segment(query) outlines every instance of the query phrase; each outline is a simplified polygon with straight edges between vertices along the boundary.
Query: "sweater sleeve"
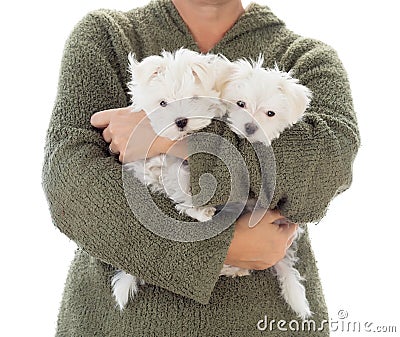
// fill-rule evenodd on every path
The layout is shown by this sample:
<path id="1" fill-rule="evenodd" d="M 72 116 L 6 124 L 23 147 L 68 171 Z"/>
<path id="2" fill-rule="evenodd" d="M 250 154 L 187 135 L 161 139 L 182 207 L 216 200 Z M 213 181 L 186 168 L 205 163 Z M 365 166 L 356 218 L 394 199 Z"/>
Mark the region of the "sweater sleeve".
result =
<path id="1" fill-rule="evenodd" d="M 42 179 L 42 183 L 54 224 L 80 247 L 94 257 L 143 279 L 147 282 L 206 304 L 217 280 L 231 240 L 232 229 L 228 229 L 213 238 L 196 242 L 178 242 L 165 239 L 152 233 L 135 218 L 124 195 L 121 164 L 113 157 L 109 155 L 100 131 L 89 124 L 92 113 L 105 109 L 126 106 L 128 102 L 125 84 L 127 80 L 127 53 L 134 50 L 140 57 L 140 39 L 135 36 L 130 22 L 121 15 L 122 25 L 118 25 L 115 15 L 104 11 L 96 11 L 88 15 L 77 25 L 67 41 L 62 62 L 57 96 L 47 134 Z M 159 195 L 153 195 L 155 203 L 168 215 L 177 219 L 188 220 L 178 214 L 169 200 Z"/>
<path id="2" fill-rule="evenodd" d="M 259 198 L 261 206 L 279 209 L 283 215 L 298 223 L 305 223 L 318 221 L 323 217 L 332 198 L 349 187 L 352 179 L 352 164 L 359 146 L 359 136 L 347 74 L 335 51 L 330 47 L 318 41 L 302 38 L 296 38 L 290 43 L 277 61 L 283 69 L 292 71 L 293 76 L 299 79 L 302 84 L 310 88 L 313 93 L 312 102 L 303 119 L 292 127 L 284 131 L 272 144 L 272 153 L 261 144 L 251 144 L 245 139 L 233 139 L 232 143 L 236 146 L 245 162 L 250 182 L 250 195 Z M 206 160 L 194 157 L 192 174 L 193 190 L 198 193 L 201 189 L 198 182 L 201 175 L 208 172 L 217 177 L 224 171 L 229 173 L 222 161 L 211 157 Z M 238 200 L 234 182 L 230 184 L 218 184 L 218 196 L 209 202 L 219 204 Z M 225 125 L 216 131 L 226 138 L 230 132 Z"/>
<path id="3" fill-rule="evenodd" d="M 300 223 L 315 222 L 320 220 L 325 214 L 330 201 L 338 194 L 348 189 L 352 180 L 352 165 L 360 144 L 359 133 L 347 74 L 335 50 L 325 44 L 318 41 L 302 38 L 298 38 L 288 48 L 282 58 L 281 65 L 286 69 L 291 69 L 293 76 L 299 79 L 301 83 L 311 89 L 313 96 L 310 107 L 307 111 L 302 121 L 286 131 L 272 144 L 277 166 L 276 185 L 271 207 L 278 207 L 282 213 L 294 221 Z"/>

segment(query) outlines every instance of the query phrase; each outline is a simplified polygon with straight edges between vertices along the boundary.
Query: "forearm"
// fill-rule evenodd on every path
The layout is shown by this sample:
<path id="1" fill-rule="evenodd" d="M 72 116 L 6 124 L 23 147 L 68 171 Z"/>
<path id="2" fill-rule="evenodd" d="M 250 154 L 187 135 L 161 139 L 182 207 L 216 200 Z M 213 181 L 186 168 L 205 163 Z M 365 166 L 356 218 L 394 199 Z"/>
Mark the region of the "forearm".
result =
<path id="1" fill-rule="evenodd" d="M 92 140 L 93 131 L 64 129 L 48 131 L 53 150 L 47 153 L 43 171 L 43 186 L 48 199 L 54 224 L 64 233 L 92 256 L 123 270 L 142 278 L 147 282 L 194 299 L 203 303 L 207 302 L 218 276 L 229 246 L 232 230 L 228 229 L 212 239 L 190 243 L 170 241 L 154 234 L 143 224 L 137 220 L 125 197 L 121 166 L 114 157 L 109 157 L 104 143 L 97 134 L 98 142 Z M 190 220 L 179 215 L 170 201 L 160 195 L 153 195 L 155 201 L 165 216 L 184 221 Z M 148 221 L 152 221 L 152 214 L 147 214 Z M 146 210 L 146 205 L 139 205 Z M 131 182 L 140 184 L 139 180 Z"/>
<path id="2" fill-rule="evenodd" d="M 313 96 L 310 107 L 301 121 L 285 131 L 272 143 L 272 147 L 268 148 L 259 143 L 250 144 L 246 139 L 235 138 L 227 126 L 212 125 L 210 131 L 230 141 L 239 151 L 248 170 L 250 196 L 259 198 L 261 207 L 277 208 L 293 222 L 304 223 L 321 220 L 329 203 L 334 196 L 348 188 L 352 177 L 352 164 L 359 145 L 359 135 L 347 75 L 335 52 L 329 47 L 319 42 L 303 39 L 294 39 L 280 58 L 280 66 L 287 70 L 292 70 L 294 77 L 299 79 L 301 83 L 311 89 Z M 233 179 L 233 173 L 240 170 L 242 165 L 238 159 L 232 159 L 230 148 L 217 143 L 212 144 L 213 150 L 220 158 L 228 158 L 225 163 L 218 159 L 205 154 L 200 154 L 192 158 L 190 163 L 192 187 L 196 194 L 200 192 L 199 177 L 206 173 L 211 173 L 219 183 L 217 196 L 210 200 L 210 204 L 223 204 L 227 202 L 245 201 L 239 197 L 237 186 L 241 186 L 246 177 Z M 196 148 L 198 144 L 194 141 L 189 143 L 189 147 Z M 226 164 L 230 166 L 228 171 Z"/>
<path id="3" fill-rule="evenodd" d="M 185 159 L 188 157 L 188 151 L 187 142 L 184 140 L 180 140 L 182 141 L 177 141 L 175 142 L 163 152 L 161 153 L 166 153 L 170 155 L 174 156 L 178 158 Z"/>
<path id="4" fill-rule="evenodd" d="M 147 282 L 191 298 L 203 303 L 207 302 L 218 276 L 230 242 L 231 230 L 227 230 L 212 239 L 190 243 L 171 241 L 155 235 L 136 219 L 125 198 L 121 166 L 117 159 L 109 155 L 107 145 L 102 137 L 101 132 L 90 125 L 90 118 L 93 112 L 103 109 L 128 105 L 128 98 L 123 84 L 126 79 L 121 70 L 127 68 L 127 59 L 115 59 L 116 55 L 128 55 L 128 50 L 110 50 L 107 29 L 115 27 L 97 27 L 101 17 L 86 18 L 75 30 L 69 40 L 63 57 L 59 89 L 47 136 L 45 159 L 43 169 L 43 187 L 48 200 L 54 224 L 92 256 L 144 279 Z M 168 217 L 187 220 L 178 214 L 170 201 L 161 195 L 153 195 L 154 199 Z M 143 208 L 147 205 L 137 205 Z M 132 182 L 140 185 L 139 181 Z"/>

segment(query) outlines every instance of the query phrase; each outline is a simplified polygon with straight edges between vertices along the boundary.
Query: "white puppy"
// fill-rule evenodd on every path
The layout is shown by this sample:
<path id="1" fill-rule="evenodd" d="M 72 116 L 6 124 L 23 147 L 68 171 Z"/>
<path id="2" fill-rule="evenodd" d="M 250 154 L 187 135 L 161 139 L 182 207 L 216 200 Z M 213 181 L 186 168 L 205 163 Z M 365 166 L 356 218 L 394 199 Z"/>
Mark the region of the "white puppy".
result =
<path id="1" fill-rule="evenodd" d="M 300 120 L 309 104 L 311 97 L 311 93 L 309 89 L 302 85 L 288 74 L 275 69 L 266 69 L 262 67 L 263 59 L 261 56 L 257 61 L 251 63 L 245 59 L 231 63 L 231 73 L 228 77 L 221 95 L 221 98 L 229 102 L 228 107 L 228 120 L 232 130 L 241 137 L 246 137 L 251 143 L 260 142 L 270 145 L 272 140 L 278 137 L 282 131 Z M 297 260 L 296 253 L 296 240 L 302 230 L 296 231 L 294 243 L 287 251 L 286 256 L 273 267 L 278 278 L 284 299 L 303 320 L 312 314 L 305 294 L 305 289 L 301 282 L 303 279 L 294 266 Z M 220 275 L 233 276 L 231 277 L 249 275 L 250 271 L 242 268 L 224 265 Z M 246 206 L 246 211 L 253 211 L 255 204 L 255 200 L 249 200 Z"/>
<path id="2" fill-rule="evenodd" d="M 185 49 L 180 49 L 174 53 L 164 52 L 159 56 L 150 56 L 139 62 L 130 54 L 130 70 L 132 74 L 132 81 L 128 84 L 132 98 L 134 112 L 145 111 L 156 134 L 174 140 L 180 139 L 192 132 L 203 128 L 211 123 L 212 118 L 221 117 L 225 112 L 224 106 L 219 99 L 220 94 L 215 88 L 219 59 L 214 55 L 204 55 Z M 143 160 L 124 164 L 124 171 L 131 172 L 143 183 L 153 191 L 162 192 L 168 195 L 176 204 L 176 209 L 200 221 L 206 221 L 211 219 L 215 212 L 215 207 L 193 207 L 190 191 L 189 170 L 186 160 L 165 154 Z M 121 310 L 125 307 L 130 297 L 134 296 L 138 290 L 138 285 L 144 282 L 123 271 L 118 271 L 112 280 L 113 294 Z"/>

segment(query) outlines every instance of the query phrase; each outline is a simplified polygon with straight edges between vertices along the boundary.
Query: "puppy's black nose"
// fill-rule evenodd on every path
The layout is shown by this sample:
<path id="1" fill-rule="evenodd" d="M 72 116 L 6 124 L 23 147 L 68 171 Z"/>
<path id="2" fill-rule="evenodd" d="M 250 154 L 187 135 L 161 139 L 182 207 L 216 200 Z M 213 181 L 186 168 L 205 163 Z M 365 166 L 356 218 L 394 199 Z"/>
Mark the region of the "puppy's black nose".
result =
<path id="1" fill-rule="evenodd" d="M 188 121 L 188 119 L 186 118 L 178 118 L 175 120 L 175 124 L 176 124 L 178 128 L 182 129 L 187 125 Z"/>
<path id="2" fill-rule="evenodd" d="M 248 135 L 252 135 L 253 134 L 257 131 L 258 127 L 256 124 L 252 123 L 246 123 L 245 126 L 245 130 Z"/>

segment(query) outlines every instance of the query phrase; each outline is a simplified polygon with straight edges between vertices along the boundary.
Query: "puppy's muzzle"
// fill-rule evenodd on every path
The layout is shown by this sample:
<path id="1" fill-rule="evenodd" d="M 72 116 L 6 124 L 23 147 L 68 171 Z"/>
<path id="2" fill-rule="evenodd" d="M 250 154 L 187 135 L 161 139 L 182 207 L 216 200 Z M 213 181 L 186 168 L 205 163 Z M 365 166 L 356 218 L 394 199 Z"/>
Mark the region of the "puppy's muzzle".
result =
<path id="1" fill-rule="evenodd" d="M 245 131 L 248 135 L 252 135 L 253 134 L 258 130 L 258 126 L 256 124 L 252 123 L 246 123 L 245 126 Z"/>
<path id="2" fill-rule="evenodd" d="M 183 130 L 187 124 L 188 123 L 188 119 L 186 118 L 177 118 L 175 121 L 176 126 L 181 130 Z"/>

